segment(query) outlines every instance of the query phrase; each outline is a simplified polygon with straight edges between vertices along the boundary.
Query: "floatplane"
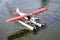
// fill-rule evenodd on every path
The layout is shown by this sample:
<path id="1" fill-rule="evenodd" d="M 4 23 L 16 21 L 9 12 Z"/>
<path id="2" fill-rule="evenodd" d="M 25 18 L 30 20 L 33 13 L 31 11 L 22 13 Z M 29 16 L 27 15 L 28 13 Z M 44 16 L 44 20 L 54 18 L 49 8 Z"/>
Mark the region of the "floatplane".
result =
<path id="1" fill-rule="evenodd" d="M 35 11 L 28 14 L 24 13 L 19 10 L 19 8 L 16 9 L 16 13 L 15 11 L 14 14 L 18 14 L 19 16 L 18 17 L 14 17 L 7 20 L 5 21 L 8 22 L 13 22 L 17 21 L 21 24 L 25 26 L 27 29 L 32 30 L 36 30 L 36 29 L 44 26 L 45 25 L 40 23 L 38 18 L 37 18 L 32 15 L 36 15 L 44 11 L 48 10 L 48 8 L 44 7 L 46 8 L 42 8 Z M 33 25 L 35 26 L 32 26 Z"/>

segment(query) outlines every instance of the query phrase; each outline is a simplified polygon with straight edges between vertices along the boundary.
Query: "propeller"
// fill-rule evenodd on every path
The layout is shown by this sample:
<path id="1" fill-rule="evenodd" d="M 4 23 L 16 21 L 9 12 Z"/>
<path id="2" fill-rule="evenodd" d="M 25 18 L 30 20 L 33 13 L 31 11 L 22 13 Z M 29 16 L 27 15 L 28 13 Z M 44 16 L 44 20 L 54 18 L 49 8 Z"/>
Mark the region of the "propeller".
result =
<path id="1" fill-rule="evenodd" d="M 18 17 L 11 18 L 5 21 L 8 22 L 14 22 L 14 21 L 23 19 L 23 18 L 28 16 L 31 15 L 35 15 L 40 13 L 46 10 L 48 10 L 48 8 L 42 8 L 40 9 L 35 11 L 27 15 L 18 16 Z"/>

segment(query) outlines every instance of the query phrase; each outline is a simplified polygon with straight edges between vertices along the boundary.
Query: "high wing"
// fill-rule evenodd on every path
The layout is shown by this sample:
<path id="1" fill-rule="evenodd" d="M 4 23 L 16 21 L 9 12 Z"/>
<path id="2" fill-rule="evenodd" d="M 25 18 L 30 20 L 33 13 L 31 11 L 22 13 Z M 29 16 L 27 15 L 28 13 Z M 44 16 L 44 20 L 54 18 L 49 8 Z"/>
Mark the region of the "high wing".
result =
<path id="1" fill-rule="evenodd" d="M 31 15 L 35 15 L 40 13 L 46 10 L 48 10 L 48 8 L 42 8 L 40 9 L 35 11 L 27 15 L 18 16 L 18 17 L 11 18 L 5 21 L 8 22 L 14 22 L 14 21 L 23 19 L 23 18 L 28 16 Z"/>
<path id="2" fill-rule="evenodd" d="M 29 15 L 24 15 L 22 16 L 14 17 L 7 20 L 5 21 L 8 22 L 14 22 L 14 21 L 23 19 L 23 18 L 28 16 Z"/>
<path id="3" fill-rule="evenodd" d="M 49 9 L 45 7 L 46 8 L 42 8 L 35 11 L 31 13 L 31 15 L 35 15 L 47 10 Z"/>

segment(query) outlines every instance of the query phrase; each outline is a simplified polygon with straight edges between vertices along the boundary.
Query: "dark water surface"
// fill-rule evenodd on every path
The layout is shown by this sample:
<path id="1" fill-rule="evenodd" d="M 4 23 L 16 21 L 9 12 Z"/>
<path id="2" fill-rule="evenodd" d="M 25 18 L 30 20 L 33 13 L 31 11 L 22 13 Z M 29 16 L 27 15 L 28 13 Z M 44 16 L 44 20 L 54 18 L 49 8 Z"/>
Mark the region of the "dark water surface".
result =
<path id="1" fill-rule="evenodd" d="M 5 0 L 0 0 L 0 40 L 60 40 L 60 0 L 7 0 L 3 1 Z M 47 27 L 46 28 L 42 28 L 42 29 L 36 32 L 30 31 L 23 28 L 26 28 L 18 23 L 12 23 L 14 22 L 10 23 L 5 22 L 5 20 L 14 16 L 13 14 L 12 16 L 12 12 L 15 11 L 15 10 L 17 7 L 22 10 L 24 10 L 24 12 L 28 12 L 26 13 L 33 12 L 35 10 L 36 10 L 42 7 L 47 7 L 50 9 L 48 10 L 44 12 L 43 12 L 37 16 L 35 17 L 38 17 L 42 23 L 46 23 L 47 25 Z"/>

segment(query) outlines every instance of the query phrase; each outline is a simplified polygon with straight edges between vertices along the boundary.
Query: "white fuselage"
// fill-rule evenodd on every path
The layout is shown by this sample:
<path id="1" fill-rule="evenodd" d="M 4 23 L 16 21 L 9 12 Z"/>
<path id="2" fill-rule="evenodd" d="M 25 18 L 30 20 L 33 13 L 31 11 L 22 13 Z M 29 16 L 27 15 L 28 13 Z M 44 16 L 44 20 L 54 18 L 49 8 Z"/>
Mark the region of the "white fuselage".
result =
<path id="1" fill-rule="evenodd" d="M 34 24 L 38 25 L 40 28 L 42 24 L 36 22 L 35 20 L 39 18 L 36 18 L 32 16 L 30 22 L 32 22 Z M 19 13 L 20 16 L 25 15 L 27 14 L 25 13 Z M 25 17 L 26 20 L 28 20 L 28 17 Z"/>
<path id="2" fill-rule="evenodd" d="M 28 29 L 33 30 L 34 30 L 34 27 L 31 26 L 27 24 L 22 21 L 18 20 L 18 22 L 27 27 Z M 34 20 L 38 18 L 31 17 L 31 21 L 30 19 L 29 21 L 36 25 L 40 26 L 40 28 L 42 24 L 36 23 L 36 21 Z M 16 12 L 21 16 L 28 14 L 26 13 L 24 13 L 20 12 L 18 8 L 17 8 Z M 25 17 L 26 20 L 28 20 L 28 17 Z"/>
<path id="3" fill-rule="evenodd" d="M 26 27 L 27 29 L 32 30 L 35 28 L 33 27 L 31 27 L 31 26 L 27 24 L 22 21 L 18 20 L 18 22 Z M 24 13 L 19 13 L 20 16 L 25 15 Z M 28 19 L 26 16 L 25 19 Z"/>

